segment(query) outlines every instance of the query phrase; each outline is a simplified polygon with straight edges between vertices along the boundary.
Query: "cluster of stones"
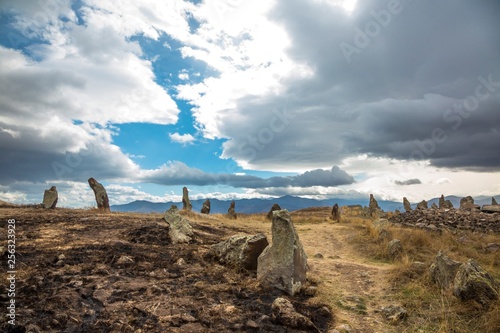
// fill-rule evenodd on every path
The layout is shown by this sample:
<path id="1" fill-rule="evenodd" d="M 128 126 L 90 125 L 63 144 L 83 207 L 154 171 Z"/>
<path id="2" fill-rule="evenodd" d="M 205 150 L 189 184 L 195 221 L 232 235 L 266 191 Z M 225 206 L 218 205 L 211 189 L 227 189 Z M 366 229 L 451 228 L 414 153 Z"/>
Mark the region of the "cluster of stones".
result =
<path id="1" fill-rule="evenodd" d="M 307 256 L 287 210 L 277 210 L 273 212 L 272 225 L 272 242 L 270 246 L 264 234 L 250 235 L 236 235 L 211 247 L 207 256 L 225 265 L 241 270 L 257 270 L 257 279 L 262 287 L 281 290 L 292 296 L 301 290 L 306 281 L 307 263 Z"/>
<path id="2" fill-rule="evenodd" d="M 475 204 L 472 197 L 468 197 L 462 198 L 460 208 L 455 210 L 450 201 L 441 196 L 438 207 L 427 209 L 427 203 L 420 202 L 416 210 L 412 210 L 407 200 L 403 199 L 406 212 L 394 215 L 388 219 L 393 223 L 404 225 L 402 226 L 421 228 L 430 230 L 441 231 L 445 229 L 456 230 L 456 229 L 473 231 L 478 232 L 487 232 L 500 233 L 500 207 L 493 198 L 492 205 L 486 205 L 481 209 Z"/>

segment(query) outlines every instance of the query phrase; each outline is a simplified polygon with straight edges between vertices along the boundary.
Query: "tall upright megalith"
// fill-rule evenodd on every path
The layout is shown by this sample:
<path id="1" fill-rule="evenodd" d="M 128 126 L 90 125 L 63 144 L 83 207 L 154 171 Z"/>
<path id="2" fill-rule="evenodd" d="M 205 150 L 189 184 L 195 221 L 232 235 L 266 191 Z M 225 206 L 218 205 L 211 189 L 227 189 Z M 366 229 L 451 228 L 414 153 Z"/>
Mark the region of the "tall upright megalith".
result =
<path id="1" fill-rule="evenodd" d="M 49 189 L 44 191 L 43 202 L 43 207 L 47 209 L 55 209 L 56 206 L 58 201 L 58 193 L 56 189 L 56 186 L 53 186 Z"/>
<path id="2" fill-rule="evenodd" d="M 287 210 L 273 211 L 272 230 L 272 244 L 267 247 L 258 258 L 257 273 L 257 278 L 260 284 L 265 288 L 275 288 L 284 291 L 290 295 L 293 295 L 300 291 L 306 281 L 307 263 L 307 257 L 291 219 L 289 212 Z"/>
<path id="3" fill-rule="evenodd" d="M 373 194 L 370 194 L 369 205 L 368 210 L 369 216 L 373 218 L 378 217 L 379 217 L 382 215 L 382 211 L 378 204 L 377 200 L 374 198 Z"/>
<path id="4" fill-rule="evenodd" d="M 183 187 L 183 194 L 182 198 L 183 210 L 190 211 L 192 210 L 192 205 L 189 199 L 188 195 L 188 191 L 187 187 Z"/>
<path id="5" fill-rule="evenodd" d="M 341 215 L 339 207 L 337 203 L 336 202 L 332 208 L 331 217 L 333 221 L 340 222 L 341 220 Z"/>
<path id="6" fill-rule="evenodd" d="M 103 212 L 110 212 L 109 199 L 106 191 L 102 184 L 98 182 L 93 178 L 89 178 L 88 181 L 89 184 L 94 193 L 98 209 Z"/>
<path id="7" fill-rule="evenodd" d="M 406 212 L 408 212 L 412 211 L 411 205 L 407 198 L 405 197 L 403 197 L 403 205 Z"/>
<path id="8" fill-rule="evenodd" d="M 228 208 L 228 212 L 227 214 L 228 218 L 233 219 L 237 219 L 237 215 L 235 211 L 235 203 L 233 200 L 230 204 L 230 207 Z"/>

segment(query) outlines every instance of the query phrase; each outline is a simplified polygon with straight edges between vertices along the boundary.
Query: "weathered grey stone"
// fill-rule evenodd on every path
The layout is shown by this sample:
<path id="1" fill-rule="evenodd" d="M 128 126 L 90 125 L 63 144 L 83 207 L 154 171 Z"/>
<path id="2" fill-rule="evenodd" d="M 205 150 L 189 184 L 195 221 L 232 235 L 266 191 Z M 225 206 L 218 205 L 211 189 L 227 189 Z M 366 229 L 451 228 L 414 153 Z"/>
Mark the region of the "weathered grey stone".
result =
<path id="1" fill-rule="evenodd" d="M 284 291 L 291 295 L 297 293 L 303 286 L 306 280 L 307 264 L 307 257 L 293 224 L 287 209 L 273 212 L 272 231 L 272 245 L 268 246 L 258 258 L 257 279 L 264 288 L 276 288 Z"/>
<path id="2" fill-rule="evenodd" d="M 432 209 L 438 209 L 438 206 L 434 203 L 432 203 L 431 208 Z"/>
<path id="3" fill-rule="evenodd" d="M 426 201 L 424 200 L 422 200 L 417 206 L 417 210 L 421 210 L 428 209 L 428 205 Z"/>
<path id="4" fill-rule="evenodd" d="M 274 203 L 269 212 L 267 213 L 266 217 L 267 219 L 272 220 L 273 216 L 273 212 L 276 211 L 281 210 L 281 206 L 280 208 L 279 204 Z"/>
<path id="5" fill-rule="evenodd" d="M 387 252 L 390 258 L 393 259 L 395 259 L 400 258 L 403 252 L 403 248 L 401 243 L 400 240 L 396 239 L 394 239 L 390 241 L 387 246 Z"/>
<path id="6" fill-rule="evenodd" d="M 493 197 L 492 196 L 492 201 L 491 205 L 498 205 L 498 204 L 495 198 Z"/>
<path id="7" fill-rule="evenodd" d="M 445 200 L 445 201 L 442 208 L 447 209 L 452 209 L 454 208 L 452 202 L 449 200 Z"/>
<path id="8" fill-rule="evenodd" d="M 370 197 L 368 211 L 370 217 L 380 217 L 382 212 L 382 211 L 379 206 L 378 203 L 374 197 L 373 194 L 370 194 Z"/>
<path id="9" fill-rule="evenodd" d="M 408 212 L 412 211 L 411 205 L 407 198 L 405 197 L 403 197 L 403 205 L 406 212 Z"/>
<path id="10" fill-rule="evenodd" d="M 226 240 L 214 245 L 212 245 L 208 253 L 208 256 L 214 258 L 220 263 L 234 268 L 240 270 L 256 270 L 258 258 L 263 251 L 269 244 L 265 235 L 261 233 L 253 236 L 247 235 L 235 235 Z"/>
<path id="11" fill-rule="evenodd" d="M 106 212 L 110 212 L 109 199 L 106 191 L 102 184 L 98 182 L 93 178 L 89 178 L 88 181 L 89 185 L 93 191 L 94 192 L 97 205 L 97 208 L 101 211 Z"/>
<path id="12" fill-rule="evenodd" d="M 201 213 L 204 214 L 208 214 L 206 215 L 210 214 L 211 204 L 209 199 L 206 199 L 203 204 L 201 209 Z"/>
<path id="13" fill-rule="evenodd" d="M 188 191 L 187 187 L 183 187 L 183 196 L 182 198 L 183 210 L 190 211 L 192 210 L 192 205 L 189 199 L 188 192 Z"/>
<path id="14" fill-rule="evenodd" d="M 338 204 L 336 203 L 335 203 L 332 208 L 332 213 L 331 211 L 332 216 L 331 217 L 333 221 L 341 222 L 341 215 Z"/>
<path id="15" fill-rule="evenodd" d="M 469 259 L 466 263 L 462 264 L 458 270 L 454 280 L 453 294 L 462 300 L 474 300 L 480 304 L 487 307 L 490 302 L 499 298 L 499 283 L 473 259 Z"/>
<path id="16" fill-rule="evenodd" d="M 279 324 L 283 325 L 290 328 L 301 329 L 314 330 L 319 331 L 309 318 L 301 314 L 296 312 L 294 308 L 292 303 L 288 300 L 282 297 L 277 297 L 273 302 L 271 307 L 272 313 L 271 317 L 273 322 Z"/>
<path id="17" fill-rule="evenodd" d="M 455 261 L 451 259 L 447 256 L 441 251 L 439 251 L 434 261 L 431 265 L 429 269 L 430 276 L 432 281 L 442 288 L 448 288 L 454 280 L 456 274 L 461 264 L 460 262 Z"/>
<path id="18" fill-rule="evenodd" d="M 44 191 L 43 201 L 42 205 L 43 203 L 44 208 L 49 209 L 55 209 L 58 201 L 58 193 L 56 189 L 56 186 L 53 186 L 49 189 Z"/>
<path id="19" fill-rule="evenodd" d="M 230 204 L 230 207 L 228 209 L 228 215 L 227 213 L 228 218 L 233 219 L 237 219 L 237 215 L 235 211 L 235 203 L 233 200 Z"/>
<path id="20" fill-rule="evenodd" d="M 478 207 L 474 204 L 474 199 L 470 196 L 468 196 L 463 198 L 460 201 L 460 209 L 466 210 L 475 209 Z"/>
<path id="21" fill-rule="evenodd" d="M 445 200 L 444 195 L 442 194 L 439 200 L 439 208 L 444 208 Z"/>
<path id="22" fill-rule="evenodd" d="M 173 244 L 182 243 L 188 243 L 191 241 L 194 234 L 191 226 L 188 220 L 182 217 L 178 212 L 178 206 L 172 205 L 170 209 L 166 211 L 164 217 L 165 221 L 169 224 L 169 235 Z"/>

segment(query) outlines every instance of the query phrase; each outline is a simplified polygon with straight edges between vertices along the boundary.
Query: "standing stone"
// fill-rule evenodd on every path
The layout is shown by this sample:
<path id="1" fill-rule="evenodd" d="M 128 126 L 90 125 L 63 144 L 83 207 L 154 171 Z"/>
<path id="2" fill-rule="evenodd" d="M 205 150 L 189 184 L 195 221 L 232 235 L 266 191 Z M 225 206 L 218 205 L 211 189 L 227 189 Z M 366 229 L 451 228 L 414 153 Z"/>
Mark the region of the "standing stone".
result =
<path id="1" fill-rule="evenodd" d="M 332 213 L 331 211 L 332 216 L 332 220 L 335 221 L 340 222 L 341 220 L 341 215 L 338 204 L 336 203 L 335 203 L 332 209 Z"/>
<path id="2" fill-rule="evenodd" d="M 306 280 L 307 264 L 307 257 L 291 219 L 289 212 L 286 210 L 282 210 L 273 212 L 272 231 L 272 245 L 268 246 L 258 258 L 257 277 L 260 284 L 265 288 L 276 288 L 286 292 L 292 296 L 301 290 Z"/>
<path id="3" fill-rule="evenodd" d="M 271 208 L 269 212 L 267 213 L 266 218 L 270 220 L 272 220 L 273 216 L 273 212 L 279 210 L 281 210 L 281 208 L 278 203 L 277 205 L 275 202 Z"/>
<path id="4" fill-rule="evenodd" d="M 171 239 L 173 244 L 182 243 L 189 243 L 194 235 L 193 231 L 189 221 L 184 218 L 178 213 L 178 209 L 176 205 L 172 205 L 170 209 L 165 212 L 164 219 L 169 225 L 169 235 Z"/>
<path id="5" fill-rule="evenodd" d="M 403 198 L 403 203 L 405 211 L 408 212 L 412 211 L 412 209 L 410 203 L 406 197 Z"/>
<path id="6" fill-rule="evenodd" d="M 423 201 L 421 202 L 417 205 L 417 210 L 423 210 L 428 209 L 428 205 L 426 201 L 425 200 L 421 200 Z"/>
<path id="7" fill-rule="evenodd" d="M 448 288 L 453 282 L 456 274 L 461 264 L 460 262 L 452 260 L 441 251 L 439 251 L 434 261 L 430 267 L 429 271 L 430 275 L 432 281 L 444 289 Z"/>
<path id="8" fill-rule="evenodd" d="M 490 302 L 499 298 L 499 291 L 500 286 L 498 282 L 473 259 L 469 259 L 468 261 L 460 266 L 454 280 L 454 285 L 453 292 L 455 296 L 462 300 L 474 300 L 486 307 L 487 307 Z"/>
<path id="9" fill-rule="evenodd" d="M 229 266 L 239 270 L 256 270 L 257 268 L 258 258 L 263 251 L 269 244 L 265 235 L 261 233 L 253 236 L 247 235 L 235 235 L 226 240 L 214 245 L 212 245 L 207 255 L 217 260 L 221 264 Z"/>
<path id="10" fill-rule="evenodd" d="M 498 204 L 494 197 L 492 197 L 492 201 L 491 205 L 498 205 Z"/>
<path id="11" fill-rule="evenodd" d="M 55 209 L 58 201 L 58 193 L 56 189 L 56 186 L 53 186 L 49 189 L 44 191 L 43 202 L 43 207 L 47 209 Z"/>
<path id="12" fill-rule="evenodd" d="M 235 203 L 233 200 L 230 204 L 230 207 L 228 209 L 228 215 L 227 213 L 228 218 L 233 219 L 237 219 L 237 215 L 235 211 Z"/>
<path id="13" fill-rule="evenodd" d="M 370 194 L 369 207 L 369 208 L 368 212 L 370 217 L 379 217 L 381 210 L 378 204 L 378 203 L 374 197 L 373 194 Z"/>
<path id="14" fill-rule="evenodd" d="M 460 209 L 465 210 L 469 210 L 478 208 L 479 207 L 474 204 L 474 199 L 470 196 L 466 196 L 468 197 L 463 197 L 460 201 Z"/>
<path id="15" fill-rule="evenodd" d="M 192 205 L 189 199 L 188 195 L 188 191 L 187 187 L 183 187 L 183 196 L 182 198 L 183 210 L 190 211 L 192 210 Z"/>
<path id="16" fill-rule="evenodd" d="M 94 178 L 90 178 L 89 177 L 88 182 L 95 195 L 96 202 L 97 204 L 97 208 L 101 211 L 106 212 L 110 212 L 110 209 L 108 196 L 106 191 L 102 184 L 98 183 Z"/>
<path id="17" fill-rule="evenodd" d="M 452 202 L 449 200 L 445 200 L 441 208 L 441 205 L 440 208 L 448 209 L 452 209 L 454 208 Z"/>
<path id="18" fill-rule="evenodd" d="M 434 203 L 432 203 L 431 208 L 432 209 L 438 209 L 438 206 Z"/>
<path id="19" fill-rule="evenodd" d="M 209 199 L 206 199 L 203 204 L 201 209 L 201 213 L 204 214 L 208 214 L 206 215 L 210 214 L 210 210 L 211 206 L 210 201 Z"/>
<path id="20" fill-rule="evenodd" d="M 445 203 L 445 199 L 443 194 L 442 194 L 439 200 L 439 208 L 444 208 Z"/>
<path id="21" fill-rule="evenodd" d="M 394 239 L 390 241 L 387 246 L 387 252 L 389 256 L 391 259 L 395 259 L 400 258 L 403 252 L 403 248 L 400 240 L 396 239 Z"/>

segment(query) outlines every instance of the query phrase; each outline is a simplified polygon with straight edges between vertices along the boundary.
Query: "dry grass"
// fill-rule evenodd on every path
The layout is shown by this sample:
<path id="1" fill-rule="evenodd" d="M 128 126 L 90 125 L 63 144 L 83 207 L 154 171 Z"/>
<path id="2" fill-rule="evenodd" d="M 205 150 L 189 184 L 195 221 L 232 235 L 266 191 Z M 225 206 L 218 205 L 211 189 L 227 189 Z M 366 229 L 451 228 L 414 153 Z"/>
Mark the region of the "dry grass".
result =
<path id="1" fill-rule="evenodd" d="M 450 290 L 442 290 L 432 283 L 428 273 L 428 269 L 440 249 L 453 259 L 462 262 L 472 258 L 478 262 L 496 278 L 500 279 L 500 253 L 487 253 L 484 248 L 487 243 L 500 243 L 500 235 L 475 234 L 468 232 L 460 232 L 454 233 L 447 231 L 440 233 L 417 229 L 403 228 L 387 225 L 381 226 L 366 220 L 353 220 L 357 225 L 359 232 L 352 240 L 362 254 L 370 257 L 376 261 L 392 262 L 393 268 L 389 271 L 388 279 L 391 284 L 395 294 L 395 298 L 403 304 L 411 314 L 406 326 L 401 332 L 434 332 L 445 333 L 486 332 L 491 333 L 500 332 L 500 301 L 495 302 L 486 310 L 473 302 L 463 302 L 454 297 Z M 387 245 L 390 239 L 400 239 L 404 253 L 399 259 L 391 260 L 387 252 Z M 382 234 L 390 234 L 390 238 L 381 238 Z"/>

